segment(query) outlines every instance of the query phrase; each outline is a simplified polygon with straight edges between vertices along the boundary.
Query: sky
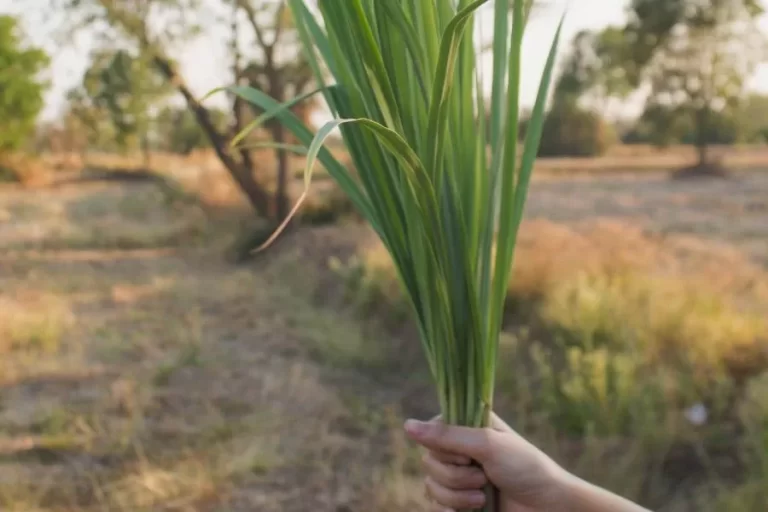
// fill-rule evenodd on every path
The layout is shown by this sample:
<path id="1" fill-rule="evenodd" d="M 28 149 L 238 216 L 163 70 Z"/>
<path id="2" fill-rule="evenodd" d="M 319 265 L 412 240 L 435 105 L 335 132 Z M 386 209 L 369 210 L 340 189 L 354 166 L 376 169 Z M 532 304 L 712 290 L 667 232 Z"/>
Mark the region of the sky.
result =
<path id="1" fill-rule="evenodd" d="M 550 0 L 551 7 L 534 18 L 529 26 L 525 39 L 521 99 L 524 107 L 529 106 L 534 102 L 542 70 L 560 14 L 570 4 L 564 29 L 562 52 L 568 47 L 567 43 L 578 32 L 585 29 L 596 30 L 612 24 L 622 24 L 628 0 Z M 0 13 L 19 16 L 32 43 L 43 47 L 54 57 L 47 77 L 52 84 L 47 96 L 46 107 L 43 117 L 47 119 L 55 118 L 62 110 L 66 91 L 77 84 L 88 63 L 88 55 L 92 49 L 92 42 L 86 33 L 62 45 L 54 40 L 52 29 L 56 22 L 42 22 L 40 10 L 31 8 L 37 0 L 0 0 Z M 181 64 L 183 74 L 194 92 L 200 96 L 219 86 L 226 85 L 229 77 L 224 38 L 208 35 L 186 46 L 174 56 Z M 768 93 L 768 63 L 751 79 L 751 87 Z M 762 29 L 768 32 L 768 16 L 764 16 L 761 22 Z"/>

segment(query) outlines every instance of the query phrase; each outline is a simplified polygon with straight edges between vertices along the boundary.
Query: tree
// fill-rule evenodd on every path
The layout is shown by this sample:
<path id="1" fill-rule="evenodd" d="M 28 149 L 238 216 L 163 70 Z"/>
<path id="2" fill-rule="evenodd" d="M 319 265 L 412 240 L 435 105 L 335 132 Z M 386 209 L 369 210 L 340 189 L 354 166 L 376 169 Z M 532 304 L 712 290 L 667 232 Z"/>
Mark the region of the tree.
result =
<path id="1" fill-rule="evenodd" d="M 88 147 L 106 150 L 123 150 L 141 147 L 146 168 L 150 167 L 150 134 L 153 122 L 153 108 L 172 91 L 151 64 L 123 50 L 100 49 L 92 54 L 90 65 L 83 75 L 80 85 L 70 91 L 67 96 L 69 109 L 67 113 L 75 123 L 69 127 L 83 130 Z"/>
<path id="2" fill-rule="evenodd" d="M 752 94 L 742 101 L 735 113 L 735 121 L 739 129 L 739 142 L 754 144 L 752 143 L 764 144 L 768 143 L 768 95 Z"/>
<path id="3" fill-rule="evenodd" d="M 632 89 L 622 65 L 625 48 L 620 29 L 610 27 L 600 32 L 582 31 L 575 36 L 570 51 L 564 60 L 558 79 L 554 87 L 552 105 L 545 121 L 539 155 L 544 156 L 594 156 L 603 154 L 616 139 L 613 129 L 601 116 L 611 99 L 624 97 Z"/>
<path id="4" fill-rule="evenodd" d="M 679 115 L 678 111 L 671 107 L 657 104 L 648 104 L 644 110 L 641 116 L 624 138 L 624 142 L 630 144 L 652 144 L 660 148 L 666 148 L 674 144 L 681 144 L 687 133 L 691 133 L 693 129 L 692 123 L 684 116 Z"/>
<path id="5" fill-rule="evenodd" d="M 152 65 L 145 57 L 133 55 L 125 50 L 101 50 L 92 57 L 92 66 L 86 71 L 83 81 L 84 90 L 90 97 L 94 105 L 108 113 L 110 121 L 114 129 L 115 141 L 122 150 L 138 144 L 141 148 L 144 159 L 145 169 L 150 167 L 150 134 L 153 118 L 152 109 L 171 92 L 167 84 Z"/>
<path id="6" fill-rule="evenodd" d="M 44 105 L 44 93 L 46 85 L 40 78 L 40 73 L 47 67 L 49 60 L 45 52 L 39 49 L 25 46 L 20 35 L 17 19 L 9 16 L 0 16 L 0 151 L 19 149 L 34 133 L 37 118 Z"/>
<path id="7" fill-rule="evenodd" d="M 255 35 L 257 53 L 244 69 L 240 69 L 236 60 L 235 73 L 238 82 L 245 80 L 249 85 L 266 93 L 280 103 L 300 95 L 312 84 L 312 71 L 302 51 L 290 12 L 284 0 L 264 1 L 257 2 L 255 8 L 250 0 L 233 0 L 244 13 Z M 287 187 L 289 172 L 289 155 L 284 149 L 276 149 L 277 160 L 276 215 L 279 220 L 287 215 L 289 209 Z M 267 125 L 272 139 L 278 145 L 286 144 L 286 134 L 284 126 L 275 119 Z M 236 112 L 240 112 L 243 106 L 238 104 L 243 101 L 239 97 L 234 100 Z"/>
<path id="8" fill-rule="evenodd" d="M 577 34 L 571 44 L 571 49 L 564 60 L 559 77 L 554 89 L 554 103 L 566 101 L 584 103 L 596 110 L 604 111 L 610 99 L 626 97 L 632 90 L 632 81 L 627 69 L 627 45 L 621 29 L 616 27 L 609 27 L 599 32 L 583 31 Z"/>
<path id="9" fill-rule="evenodd" d="M 650 94 L 646 109 L 650 117 L 656 117 L 656 113 L 665 113 L 691 122 L 694 132 L 694 142 L 698 150 L 699 164 L 703 168 L 709 164 L 708 149 L 715 121 L 725 110 L 735 108 L 743 95 L 746 81 L 753 73 L 765 50 L 765 39 L 755 24 L 756 17 L 763 11 L 757 0 L 633 0 L 630 10 L 630 19 L 624 34 L 631 43 L 630 62 L 638 83 L 645 81 L 650 86 Z"/>
<path id="10" fill-rule="evenodd" d="M 71 140 L 77 143 L 83 164 L 87 166 L 87 154 L 89 149 L 108 150 L 116 149 L 115 142 L 117 138 L 114 132 L 115 128 L 109 117 L 109 113 L 103 108 L 95 103 L 93 99 L 88 93 L 85 86 L 82 85 L 67 92 L 67 110 L 62 119 L 64 128 L 72 133 Z"/>
<path id="11" fill-rule="evenodd" d="M 265 78 L 276 97 L 287 97 L 295 90 L 303 90 L 307 85 L 296 63 L 302 59 L 294 42 L 297 38 L 282 0 L 49 0 L 55 12 L 66 14 L 70 30 L 104 30 L 111 41 L 117 40 L 136 55 L 151 61 L 166 82 L 183 97 L 187 107 L 205 133 L 218 157 L 260 216 L 277 222 L 287 210 L 287 157 L 281 152 L 277 192 L 271 193 L 265 174 L 260 172 L 247 147 L 232 148 L 229 141 L 242 130 L 253 113 L 243 102 L 233 99 L 230 125 L 222 130 L 214 120 L 210 109 L 204 106 L 189 86 L 171 57 L 172 49 L 188 41 L 214 25 L 219 28 L 226 22 L 210 23 L 227 15 L 232 35 L 230 58 L 233 72 L 232 82 L 242 84 L 261 84 Z M 256 41 L 254 55 L 244 55 L 242 40 Z M 273 136 L 279 139 L 282 129 L 271 128 Z M 241 34 L 245 28 L 251 34 Z"/>
<path id="12" fill-rule="evenodd" d="M 155 120 L 153 133 L 157 146 L 162 150 L 186 155 L 197 149 L 210 148 L 211 144 L 205 133 L 197 122 L 193 114 L 187 108 L 167 107 L 159 112 Z M 227 130 L 228 116 L 226 112 L 214 109 L 210 110 L 212 120 L 219 131 Z"/>

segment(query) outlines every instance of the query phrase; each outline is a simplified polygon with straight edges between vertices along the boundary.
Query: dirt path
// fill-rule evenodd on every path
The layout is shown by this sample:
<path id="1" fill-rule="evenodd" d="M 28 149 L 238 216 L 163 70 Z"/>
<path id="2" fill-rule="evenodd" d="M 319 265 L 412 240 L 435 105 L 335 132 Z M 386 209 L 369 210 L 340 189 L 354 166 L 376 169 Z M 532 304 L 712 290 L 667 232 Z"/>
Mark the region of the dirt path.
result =
<path id="1" fill-rule="evenodd" d="M 393 440 L 388 437 L 399 425 L 396 403 L 389 397 L 363 376 L 365 365 L 378 363 L 362 350 L 367 342 L 360 326 L 344 315 L 316 309 L 307 294 L 301 295 L 278 279 L 285 261 L 264 262 L 264 268 L 233 268 L 216 252 L 182 250 L 133 253 L 52 254 L 24 259 L 4 258 L 0 265 L 3 299 L 21 310 L 49 301 L 62 307 L 60 338 L 45 352 L 31 347 L 13 349 L 3 366 L 0 419 L 0 502 L 5 510 L 219 510 L 252 511 L 361 510 L 361 500 L 378 499 L 371 493 L 378 470 L 385 471 Z M 349 360 L 341 360 L 325 339 L 348 350 Z M 30 323 L 27 329 L 43 329 Z"/>
<path id="2" fill-rule="evenodd" d="M 185 236 L 175 247 L 139 249 L 83 249 L 63 235 L 53 249 L 30 249 L 22 229 L 6 223 L 0 261 L 0 509 L 10 511 L 119 510 L 130 511 L 179 510 L 265 512 L 369 510 L 413 502 L 403 469 L 414 465 L 413 454 L 400 437 L 400 391 L 390 393 L 375 374 L 390 361 L 375 346 L 375 335 L 348 313 L 318 304 L 319 276 L 313 262 L 324 262 L 323 246 L 329 239 L 321 231 L 284 242 L 268 257 L 241 268 L 228 263 L 219 244 L 207 246 Z M 48 243 L 57 233 L 55 226 L 75 221 L 70 217 L 58 218 L 56 213 L 90 210 L 76 228 L 106 222 L 94 213 L 93 200 L 102 205 L 104 189 L 85 188 L 42 198 L 3 195 L 1 205 L 19 220 L 19 204 L 26 205 L 27 224 L 45 232 Z M 150 213 L 154 227 L 175 237 L 186 211 Z M 107 214 L 114 229 L 126 229 L 116 216 L 134 207 L 117 202 L 118 214 Z M 91 230 L 87 242 L 99 242 L 108 232 Z M 107 189 L 111 197 L 128 197 L 126 193 Z"/>
<path id="3" fill-rule="evenodd" d="M 654 234 L 688 235 L 730 244 L 743 251 L 762 263 L 768 264 L 768 171 L 735 173 L 731 179 L 706 179 L 670 180 L 666 173 L 630 174 L 599 177 L 591 176 L 570 178 L 566 177 L 543 179 L 533 184 L 527 211 L 528 218 L 545 218 L 552 221 L 567 223 L 600 219 L 612 219 L 635 224 Z"/>

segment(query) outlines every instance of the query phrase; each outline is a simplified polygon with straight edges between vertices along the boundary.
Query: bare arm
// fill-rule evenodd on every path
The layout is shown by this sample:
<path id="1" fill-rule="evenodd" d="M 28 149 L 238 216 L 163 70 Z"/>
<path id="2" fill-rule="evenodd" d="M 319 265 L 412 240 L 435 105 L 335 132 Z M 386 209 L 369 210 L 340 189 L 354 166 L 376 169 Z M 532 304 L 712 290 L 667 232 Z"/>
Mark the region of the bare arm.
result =
<path id="1" fill-rule="evenodd" d="M 491 482 L 500 492 L 500 512 L 516 512 L 523 510 L 534 512 L 648 512 L 644 508 L 568 473 L 537 448 L 524 439 L 498 418 L 494 417 L 493 428 L 481 429 L 447 426 L 438 421 L 425 423 L 410 420 L 405 426 L 408 436 L 429 450 L 422 459 L 427 477 L 425 482 L 428 494 L 440 512 L 480 508 L 485 502 L 484 486 Z"/>
<path id="2" fill-rule="evenodd" d="M 648 512 L 646 509 L 614 494 L 567 473 L 566 473 L 561 484 L 563 488 L 563 506 L 559 509 L 563 512 Z"/>

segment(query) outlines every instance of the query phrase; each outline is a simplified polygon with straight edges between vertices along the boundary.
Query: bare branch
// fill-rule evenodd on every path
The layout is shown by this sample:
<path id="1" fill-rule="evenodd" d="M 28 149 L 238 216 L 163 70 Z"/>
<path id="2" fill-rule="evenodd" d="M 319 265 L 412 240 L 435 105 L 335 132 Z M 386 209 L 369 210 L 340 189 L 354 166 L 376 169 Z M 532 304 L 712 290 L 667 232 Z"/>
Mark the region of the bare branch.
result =
<path id="1" fill-rule="evenodd" d="M 251 5 L 249 0 L 235 0 L 237 4 L 244 12 L 255 34 L 257 42 L 266 53 L 270 53 L 275 44 L 268 44 L 263 29 L 259 23 L 257 17 L 257 13 L 253 6 Z"/>
<path id="2" fill-rule="evenodd" d="M 286 3 L 282 1 L 280 2 L 275 10 L 274 17 L 274 37 L 272 43 L 273 47 L 278 43 L 282 34 L 284 26 L 284 18 L 286 11 Z"/>

